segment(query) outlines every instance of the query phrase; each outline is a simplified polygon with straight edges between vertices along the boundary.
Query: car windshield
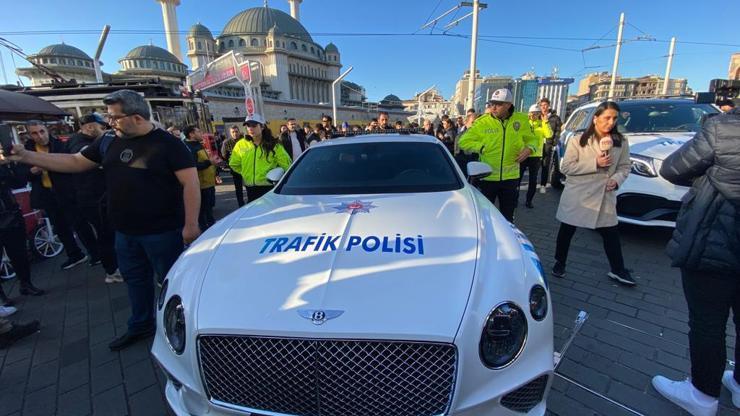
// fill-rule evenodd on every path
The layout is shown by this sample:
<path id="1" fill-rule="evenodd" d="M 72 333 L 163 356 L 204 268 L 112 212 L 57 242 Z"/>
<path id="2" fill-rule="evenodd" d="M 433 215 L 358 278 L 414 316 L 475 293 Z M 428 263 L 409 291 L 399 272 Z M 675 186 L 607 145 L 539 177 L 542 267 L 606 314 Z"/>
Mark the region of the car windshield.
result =
<path id="1" fill-rule="evenodd" d="M 648 102 L 622 102 L 618 104 L 621 110 L 618 121 L 618 128 L 621 133 L 643 133 L 677 131 L 695 132 L 699 130 L 703 119 L 706 115 L 717 113 L 717 109 L 708 104 L 698 104 L 691 102 Z"/>
<path id="2" fill-rule="evenodd" d="M 376 142 L 374 143 L 347 143 L 310 148 L 303 157 L 299 159 L 276 191 L 277 194 L 298 195 L 401 193 L 434 192 L 461 189 L 464 185 L 444 147 L 433 143 L 413 142 Z"/>

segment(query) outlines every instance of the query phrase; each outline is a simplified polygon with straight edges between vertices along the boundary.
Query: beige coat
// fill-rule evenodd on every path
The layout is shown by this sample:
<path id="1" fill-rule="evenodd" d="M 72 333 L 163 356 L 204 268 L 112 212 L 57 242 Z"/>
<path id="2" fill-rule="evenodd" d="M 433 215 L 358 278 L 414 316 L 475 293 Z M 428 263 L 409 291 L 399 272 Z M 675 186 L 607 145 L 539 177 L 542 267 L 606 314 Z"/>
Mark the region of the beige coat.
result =
<path id="1" fill-rule="evenodd" d="M 587 146 L 583 147 L 579 145 L 580 135 L 576 135 L 569 140 L 561 165 L 561 172 L 567 177 L 565 187 L 561 197 L 556 217 L 561 222 L 575 226 L 591 229 L 614 226 L 618 223 L 616 211 L 616 190 L 607 192 L 606 185 L 609 178 L 614 179 L 620 187 L 629 175 L 631 168 L 629 145 L 625 137 L 620 147 L 613 147 L 610 151 L 613 163 L 607 168 L 598 168 L 596 160 L 601 151 L 597 140 L 592 137 Z"/>

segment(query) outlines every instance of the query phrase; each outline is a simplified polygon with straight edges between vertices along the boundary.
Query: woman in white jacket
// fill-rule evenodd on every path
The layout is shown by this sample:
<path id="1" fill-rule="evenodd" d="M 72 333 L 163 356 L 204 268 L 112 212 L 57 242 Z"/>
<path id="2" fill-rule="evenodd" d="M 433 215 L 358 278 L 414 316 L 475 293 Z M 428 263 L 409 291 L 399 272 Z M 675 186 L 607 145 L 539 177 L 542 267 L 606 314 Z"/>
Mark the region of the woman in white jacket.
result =
<path id="1" fill-rule="evenodd" d="M 618 222 L 616 210 L 616 191 L 626 179 L 631 169 L 629 146 L 628 141 L 617 131 L 617 120 L 620 110 L 616 103 L 607 101 L 597 107 L 591 124 L 581 136 L 575 136 L 569 140 L 561 166 L 561 172 L 567 176 L 566 185 L 561 197 L 556 217 L 561 222 L 556 245 L 555 264 L 551 273 L 557 277 L 565 277 L 565 267 L 570 244 L 577 227 L 595 230 L 601 234 L 610 267 L 609 277 L 625 285 L 634 286 L 636 282 L 624 266 L 620 240 L 617 226 Z"/>

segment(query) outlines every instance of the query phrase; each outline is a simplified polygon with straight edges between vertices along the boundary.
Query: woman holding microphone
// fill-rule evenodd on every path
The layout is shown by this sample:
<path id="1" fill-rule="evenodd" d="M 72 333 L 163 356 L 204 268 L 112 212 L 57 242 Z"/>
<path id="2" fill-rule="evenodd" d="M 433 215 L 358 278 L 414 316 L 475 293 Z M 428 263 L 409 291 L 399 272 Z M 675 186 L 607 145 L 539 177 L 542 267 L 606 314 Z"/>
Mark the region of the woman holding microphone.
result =
<path id="1" fill-rule="evenodd" d="M 264 118 L 258 114 L 254 114 L 245 121 L 247 128 L 248 135 L 252 140 L 241 140 L 235 146 L 229 160 L 229 166 L 235 171 L 242 176 L 247 190 L 247 198 L 249 202 L 253 201 L 270 191 L 274 187 L 266 178 L 267 173 L 276 167 L 280 167 L 287 171 L 291 163 L 291 159 L 287 152 L 278 139 L 273 136 L 270 130 L 265 124 Z"/>
<path id="2" fill-rule="evenodd" d="M 566 185 L 561 197 L 556 217 L 561 223 L 557 238 L 555 258 L 556 262 L 552 270 L 553 275 L 561 278 L 565 277 L 565 267 L 571 240 L 578 227 L 595 230 L 601 234 L 605 250 L 610 266 L 609 277 L 625 285 L 632 286 L 637 285 L 629 271 L 625 269 L 617 225 L 618 221 L 616 211 L 616 191 L 626 179 L 631 169 L 629 146 L 628 141 L 617 131 L 617 121 L 620 110 L 616 103 L 608 101 L 599 105 L 594 114 L 592 123 L 581 136 L 574 136 L 569 140 L 561 166 L 561 172 L 567 176 Z"/>

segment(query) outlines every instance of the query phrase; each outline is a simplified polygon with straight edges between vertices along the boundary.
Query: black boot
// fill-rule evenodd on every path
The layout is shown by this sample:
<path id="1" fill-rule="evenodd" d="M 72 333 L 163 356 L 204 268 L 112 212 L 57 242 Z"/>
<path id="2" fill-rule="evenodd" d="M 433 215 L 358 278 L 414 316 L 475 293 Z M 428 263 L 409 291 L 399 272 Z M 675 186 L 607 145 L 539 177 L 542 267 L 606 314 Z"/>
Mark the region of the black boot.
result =
<path id="1" fill-rule="evenodd" d="M 20 290 L 20 294 L 22 295 L 39 296 L 44 295 L 45 291 L 36 287 L 30 282 L 21 282 Z"/>

